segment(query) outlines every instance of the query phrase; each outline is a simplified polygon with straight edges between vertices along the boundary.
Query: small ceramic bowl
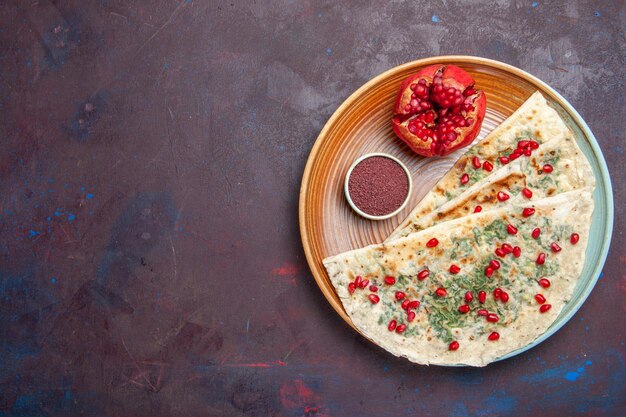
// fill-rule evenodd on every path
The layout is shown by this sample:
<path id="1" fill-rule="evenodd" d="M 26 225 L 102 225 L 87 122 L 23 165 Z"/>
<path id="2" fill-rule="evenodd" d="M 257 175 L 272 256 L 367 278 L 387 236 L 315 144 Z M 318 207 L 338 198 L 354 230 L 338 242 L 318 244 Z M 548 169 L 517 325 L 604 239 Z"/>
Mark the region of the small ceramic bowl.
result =
<path id="1" fill-rule="evenodd" d="M 388 154 L 382 153 L 371 153 L 362 156 L 355 160 L 349 168 L 345 178 L 344 187 L 344 193 L 349 204 L 356 213 L 365 218 L 372 220 L 383 220 L 388 219 L 398 214 L 406 205 L 412 190 L 412 182 L 411 175 L 406 166 L 398 159 Z M 384 157 L 394 161 L 404 170 L 408 180 L 408 187 L 407 194 L 402 204 L 393 212 L 383 215 L 371 215 L 361 210 L 353 201 L 350 195 L 349 188 L 349 179 L 355 166 L 364 160 L 373 157 Z"/>

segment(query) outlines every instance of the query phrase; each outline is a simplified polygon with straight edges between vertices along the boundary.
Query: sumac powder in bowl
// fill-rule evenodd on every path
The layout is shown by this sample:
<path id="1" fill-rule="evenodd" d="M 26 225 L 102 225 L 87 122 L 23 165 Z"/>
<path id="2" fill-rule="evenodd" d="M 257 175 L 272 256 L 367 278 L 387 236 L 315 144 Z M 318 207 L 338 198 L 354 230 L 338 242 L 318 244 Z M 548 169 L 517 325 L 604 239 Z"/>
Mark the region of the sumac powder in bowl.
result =
<path id="1" fill-rule="evenodd" d="M 405 166 L 398 159 L 386 154 L 377 153 L 365 155 L 356 160 L 347 172 L 345 183 L 345 194 L 350 205 L 358 214 L 369 219 L 378 220 L 386 219 L 395 215 L 406 205 L 412 186 L 410 174 Z"/>

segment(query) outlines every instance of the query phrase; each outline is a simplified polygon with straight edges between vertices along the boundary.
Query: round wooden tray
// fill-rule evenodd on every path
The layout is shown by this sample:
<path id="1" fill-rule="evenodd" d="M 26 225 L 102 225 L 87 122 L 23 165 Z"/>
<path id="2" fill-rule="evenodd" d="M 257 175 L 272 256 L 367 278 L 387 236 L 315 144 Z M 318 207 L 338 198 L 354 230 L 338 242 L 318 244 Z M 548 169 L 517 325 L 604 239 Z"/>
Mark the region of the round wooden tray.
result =
<path id="1" fill-rule="evenodd" d="M 477 88 L 485 91 L 487 99 L 486 116 L 477 140 L 481 139 L 510 115 L 533 93 L 539 90 L 560 114 L 573 132 L 581 149 L 591 164 L 597 179 L 597 186 L 594 198 L 596 205 L 585 266 L 582 276 L 573 299 L 547 334 L 551 334 L 563 325 L 580 306 L 592 289 L 605 259 L 612 229 L 613 208 L 610 182 L 603 156 L 589 128 L 567 101 L 545 83 L 519 69 L 497 61 L 467 56 L 445 56 L 418 60 L 394 68 L 374 78 L 356 91 L 333 114 L 320 133 L 309 156 L 302 180 L 299 205 L 300 230 L 305 254 L 314 277 L 328 301 L 341 317 L 354 328 L 353 324 L 346 313 L 322 264 L 325 257 L 383 241 L 408 214 L 419 201 L 468 148 L 461 149 L 443 158 L 424 158 L 416 155 L 394 135 L 391 125 L 392 108 L 402 81 L 422 68 L 437 63 L 457 65 L 467 71 L 475 79 Z M 367 220 L 357 215 L 350 207 L 343 194 L 344 177 L 353 161 L 365 153 L 382 152 L 391 154 L 405 163 L 412 175 L 413 190 L 407 205 L 397 216 L 382 221 Z M 545 334 L 534 344 L 546 338 Z"/>

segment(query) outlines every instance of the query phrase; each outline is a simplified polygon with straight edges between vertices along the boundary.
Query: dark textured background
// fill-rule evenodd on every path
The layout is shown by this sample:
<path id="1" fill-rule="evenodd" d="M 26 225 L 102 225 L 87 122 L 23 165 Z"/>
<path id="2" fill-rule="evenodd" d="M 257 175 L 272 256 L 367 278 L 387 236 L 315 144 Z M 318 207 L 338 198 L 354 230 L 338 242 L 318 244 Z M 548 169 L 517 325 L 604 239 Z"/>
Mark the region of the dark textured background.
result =
<path id="1" fill-rule="evenodd" d="M 624 7 L 621 1 L 565 2 L 486 0 L 429 2 L 391 1 L 215 1 L 5 0 L 0 10 L 0 416 L 489 416 L 512 415 L 559 416 L 618 416 L 626 410 L 623 319 L 626 311 L 625 186 Z M 585 305 L 561 331 L 531 351 L 484 369 L 449 369 L 414 365 L 385 353 L 356 334 L 331 310 L 309 273 L 300 243 L 297 213 L 299 183 L 310 148 L 326 120 L 348 95 L 372 77 L 399 64 L 419 58 L 454 53 L 490 57 L 518 66 L 554 86 L 583 115 L 599 141 L 612 172 L 616 213 L 615 233 L 604 273 Z"/>

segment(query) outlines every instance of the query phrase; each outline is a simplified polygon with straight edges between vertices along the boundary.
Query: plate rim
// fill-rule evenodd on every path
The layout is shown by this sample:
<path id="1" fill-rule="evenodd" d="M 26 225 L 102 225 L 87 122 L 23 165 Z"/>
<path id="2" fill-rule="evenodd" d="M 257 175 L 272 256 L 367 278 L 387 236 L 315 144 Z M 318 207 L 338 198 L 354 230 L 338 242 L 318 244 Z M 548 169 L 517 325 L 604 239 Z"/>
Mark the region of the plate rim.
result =
<path id="1" fill-rule="evenodd" d="M 442 63 L 464 62 L 483 65 L 506 71 L 543 88 L 566 111 L 581 130 L 598 164 L 603 184 L 607 214 L 604 226 L 604 236 L 598 258 L 592 271 L 590 279 L 580 295 L 572 305 L 571 309 L 564 316 L 560 317 L 542 334 L 530 343 L 493 360 L 497 362 L 518 355 L 540 344 L 559 330 L 575 315 L 589 296 L 598 280 L 607 258 L 612 235 L 614 219 L 614 201 L 609 170 L 597 140 L 586 122 L 578 112 L 560 93 L 543 81 L 531 74 L 514 66 L 492 59 L 466 55 L 446 55 L 424 58 L 411 61 L 389 69 L 370 79 L 346 98 L 331 115 L 318 135 L 309 153 L 302 177 L 299 195 L 299 224 L 301 240 L 307 263 L 312 275 L 327 301 L 346 323 L 367 340 L 380 347 L 360 332 L 353 323 L 340 302 L 329 299 L 326 288 L 322 284 L 323 279 L 315 272 L 319 269 L 313 258 L 313 252 L 309 243 L 310 238 L 306 226 L 306 199 L 314 163 L 321 148 L 323 140 L 334 123 L 343 113 L 345 109 L 358 99 L 362 93 L 389 75 L 411 67 Z M 469 366 L 462 364 L 438 365 L 439 366 L 454 367 Z"/>

